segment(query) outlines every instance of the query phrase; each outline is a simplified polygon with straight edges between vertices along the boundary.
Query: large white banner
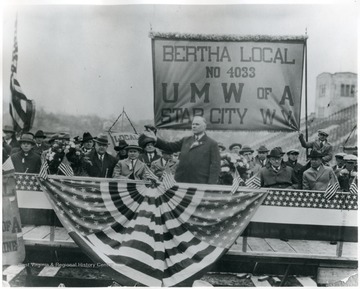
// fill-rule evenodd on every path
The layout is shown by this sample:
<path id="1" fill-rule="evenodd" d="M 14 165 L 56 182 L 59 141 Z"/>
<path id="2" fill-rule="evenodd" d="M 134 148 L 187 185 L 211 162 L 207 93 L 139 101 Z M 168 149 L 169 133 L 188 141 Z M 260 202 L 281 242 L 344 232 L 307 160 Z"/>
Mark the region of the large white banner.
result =
<path id="1" fill-rule="evenodd" d="M 268 37 L 263 39 L 259 37 L 234 38 L 224 37 L 207 37 L 183 35 L 170 35 L 152 34 L 153 55 L 155 125 L 160 128 L 181 129 L 190 128 L 192 116 L 199 115 L 205 117 L 208 122 L 208 130 L 298 130 L 300 122 L 301 99 L 304 59 L 305 37 Z"/>

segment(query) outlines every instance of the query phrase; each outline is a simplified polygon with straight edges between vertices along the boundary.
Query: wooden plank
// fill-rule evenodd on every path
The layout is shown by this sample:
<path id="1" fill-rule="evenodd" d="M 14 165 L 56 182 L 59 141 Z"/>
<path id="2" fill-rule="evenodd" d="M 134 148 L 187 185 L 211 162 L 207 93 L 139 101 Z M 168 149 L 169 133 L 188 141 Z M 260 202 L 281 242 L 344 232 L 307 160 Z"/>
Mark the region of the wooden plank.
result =
<path id="1" fill-rule="evenodd" d="M 258 280 L 259 276 L 253 276 L 249 278 L 251 279 L 251 280 L 255 286 L 256 287 L 271 287 L 271 285 L 267 280 L 261 281 Z"/>
<path id="2" fill-rule="evenodd" d="M 67 230 L 63 227 L 55 227 L 54 234 L 54 239 L 55 243 L 57 241 L 63 241 L 68 240 L 70 236 L 68 235 Z M 71 237 L 70 240 L 72 240 Z"/>
<path id="3" fill-rule="evenodd" d="M 12 265 L 6 268 L 3 272 L 3 276 L 6 276 L 6 281 L 9 282 L 19 274 L 25 269 L 25 265 L 23 264 L 20 264 L 16 265 Z"/>
<path id="4" fill-rule="evenodd" d="M 50 226 L 38 226 L 28 232 L 23 236 L 24 240 L 42 240 L 49 236 L 50 232 Z"/>
<path id="5" fill-rule="evenodd" d="M 359 273 L 357 269 L 339 268 L 333 268 L 319 267 L 318 269 L 317 280 L 317 284 L 321 285 L 325 285 L 330 284 L 341 281 L 341 280 L 345 280 L 344 283 L 346 283 L 347 278 Z"/>
<path id="6" fill-rule="evenodd" d="M 317 283 L 312 279 L 309 277 L 308 277 L 299 276 L 295 278 L 300 282 L 303 287 L 317 287 Z"/>
<path id="7" fill-rule="evenodd" d="M 342 256 L 347 257 L 357 257 L 358 255 L 358 243 L 352 242 L 344 242 L 342 252 Z"/>
<path id="8" fill-rule="evenodd" d="M 35 225 L 26 225 L 22 227 L 22 233 L 25 234 L 30 231 L 34 229 L 35 227 Z"/>
<path id="9" fill-rule="evenodd" d="M 266 237 L 266 241 L 273 250 L 273 251 L 278 252 L 291 253 L 295 253 L 295 250 L 286 242 L 279 239 L 267 238 Z"/>
<path id="10" fill-rule="evenodd" d="M 327 241 L 299 240 L 289 240 L 288 243 L 297 253 L 306 254 L 326 255 L 329 256 L 336 256 L 336 246 L 329 244 L 331 243 Z"/>
<path id="11" fill-rule="evenodd" d="M 251 249 L 247 243 L 247 240 L 244 244 L 244 238 L 247 238 L 245 237 L 239 237 L 236 241 L 236 242 L 231 248 L 232 250 L 237 251 L 244 251 L 244 246 L 246 246 L 245 252 L 247 251 L 251 251 Z"/>
<path id="12" fill-rule="evenodd" d="M 253 252 L 273 252 L 273 250 L 265 240 L 265 239 L 262 238 L 248 237 L 247 240 L 249 246 Z"/>
<path id="13" fill-rule="evenodd" d="M 39 276 L 46 276 L 51 277 L 56 275 L 57 273 L 61 268 L 62 267 L 51 266 L 47 266 L 45 267 L 44 267 L 38 275 Z"/>

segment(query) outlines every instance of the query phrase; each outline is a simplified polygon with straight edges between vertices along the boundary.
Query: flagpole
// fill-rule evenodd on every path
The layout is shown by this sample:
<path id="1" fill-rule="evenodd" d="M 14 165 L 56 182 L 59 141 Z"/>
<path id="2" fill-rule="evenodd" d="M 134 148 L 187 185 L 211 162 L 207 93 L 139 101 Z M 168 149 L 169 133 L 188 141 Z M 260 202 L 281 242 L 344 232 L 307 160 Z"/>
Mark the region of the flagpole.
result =
<path id="1" fill-rule="evenodd" d="M 308 140 L 308 105 L 307 88 L 307 38 L 305 38 L 305 135 L 306 143 Z M 306 155 L 308 155 L 308 150 L 306 147 Z M 307 29 L 306 27 L 305 34 L 307 37 Z"/>

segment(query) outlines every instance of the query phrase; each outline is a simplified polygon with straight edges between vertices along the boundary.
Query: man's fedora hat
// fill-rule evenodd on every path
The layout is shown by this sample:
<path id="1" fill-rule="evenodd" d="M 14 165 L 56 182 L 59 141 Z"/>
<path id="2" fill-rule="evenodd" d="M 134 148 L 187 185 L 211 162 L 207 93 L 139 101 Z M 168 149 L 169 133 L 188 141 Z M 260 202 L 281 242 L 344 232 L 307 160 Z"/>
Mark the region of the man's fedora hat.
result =
<path id="1" fill-rule="evenodd" d="M 12 126 L 8 125 L 5 125 L 3 129 L 3 132 L 10 132 L 14 133 L 15 132 Z"/>
<path id="2" fill-rule="evenodd" d="M 261 145 L 257 150 L 259 153 L 264 152 L 269 152 L 269 150 L 263 145 Z"/>
<path id="3" fill-rule="evenodd" d="M 83 143 L 87 141 L 93 140 L 94 139 L 92 135 L 91 136 L 90 132 L 84 132 L 83 135 L 82 141 Z"/>
<path id="4" fill-rule="evenodd" d="M 229 146 L 229 150 L 232 150 L 233 147 L 238 146 L 241 150 L 242 146 L 240 143 L 234 143 Z"/>
<path id="5" fill-rule="evenodd" d="M 35 136 L 33 137 L 38 138 L 44 138 L 45 140 L 46 136 L 42 130 L 38 130 L 35 134 Z"/>
<path id="6" fill-rule="evenodd" d="M 128 144 L 125 140 L 121 139 L 120 139 L 117 146 L 114 147 L 114 148 L 115 151 L 119 151 L 125 149 L 128 145 Z"/>
<path id="7" fill-rule="evenodd" d="M 312 150 L 308 156 L 308 158 L 313 159 L 322 158 L 324 155 L 320 152 L 316 150 Z"/>
<path id="8" fill-rule="evenodd" d="M 21 137 L 19 141 L 17 141 L 21 143 L 23 142 L 27 142 L 35 145 L 36 144 L 34 139 L 34 135 L 30 133 L 24 133 Z"/>
<path id="9" fill-rule="evenodd" d="M 250 146 L 244 145 L 241 149 L 239 153 L 241 154 L 246 152 L 250 152 L 253 153 L 254 151 Z"/>
<path id="10" fill-rule="evenodd" d="M 126 149 L 127 151 L 131 149 L 135 149 L 139 151 L 140 153 L 142 150 L 143 149 L 139 146 L 135 145 L 129 145 L 125 147 L 125 151 Z"/>
<path id="11" fill-rule="evenodd" d="M 107 145 L 109 144 L 108 137 L 106 134 L 102 133 L 101 132 L 98 136 L 93 139 L 96 142 L 100 144 Z"/>
<path id="12" fill-rule="evenodd" d="M 281 158 L 283 156 L 283 152 L 279 150 L 279 148 L 277 147 L 275 148 L 273 148 L 267 156 L 267 158 L 271 158 L 272 157 L 277 158 Z"/>

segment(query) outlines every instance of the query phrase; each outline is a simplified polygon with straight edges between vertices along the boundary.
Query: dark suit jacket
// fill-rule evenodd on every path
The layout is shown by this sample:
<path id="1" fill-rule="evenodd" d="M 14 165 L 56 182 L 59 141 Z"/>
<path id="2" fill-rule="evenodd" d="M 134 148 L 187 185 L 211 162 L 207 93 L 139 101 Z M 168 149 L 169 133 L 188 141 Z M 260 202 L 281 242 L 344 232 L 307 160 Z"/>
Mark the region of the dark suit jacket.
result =
<path id="1" fill-rule="evenodd" d="M 150 160 L 147 153 L 146 152 L 142 153 L 139 157 L 139 161 L 140 160 L 144 163 L 150 168 L 152 162 L 161 158 L 161 156 L 157 154 L 156 150 L 154 153 L 154 157 Z"/>
<path id="2" fill-rule="evenodd" d="M 198 145 L 192 146 L 195 140 L 193 136 L 185 137 L 178 141 L 174 142 L 166 142 L 158 138 L 155 146 L 161 149 L 172 152 L 176 152 L 180 151 L 179 163 L 175 173 L 175 179 L 177 182 L 211 184 L 216 184 L 218 181 L 220 173 L 220 156 L 217 142 L 216 142 L 205 134 L 198 143 Z"/>
<path id="3" fill-rule="evenodd" d="M 111 155 L 105 152 L 103 164 L 102 165 L 100 160 L 99 160 L 97 152 L 94 150 L 87 155 L 89 160 L 92 163 L 87 163 L 85 167 L 85 170 L 87 174 L 91 177 L 105 177 L 110 178 L 112 177 L 114 168 L 116 164 L 116 158 Z"/>
<path id="4" fill-rule="evenodd" d="M 21 151 L 15 153 L 11 155 L 11 158 L 14 165 L 15 171 L 15 172 L 22 173 L 32 173 L 36 174 L 40 172 L 41 164 L 41 160 L 39 155 L 32 150 L 29 152 L 27 156 L 26 157 L 24 153 L 21 149 Z"/>

